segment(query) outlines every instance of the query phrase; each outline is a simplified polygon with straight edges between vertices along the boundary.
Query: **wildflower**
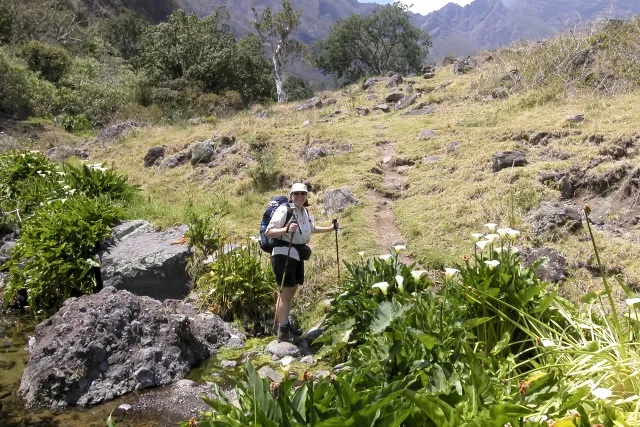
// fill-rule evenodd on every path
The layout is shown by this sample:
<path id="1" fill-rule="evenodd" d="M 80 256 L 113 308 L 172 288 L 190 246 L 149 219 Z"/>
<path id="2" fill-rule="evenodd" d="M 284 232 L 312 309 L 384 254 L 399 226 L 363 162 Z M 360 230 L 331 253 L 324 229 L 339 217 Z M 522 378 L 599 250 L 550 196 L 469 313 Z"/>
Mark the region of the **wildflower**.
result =
<path id="1" fill-rule="evenodd" d="M 393 249 L 397 252 L 399 252 L 401 250 L 406 250 L 407 248 L 406 246 L 402 245 L 397 245 L 393 246 Z"/>
<path id="2" fill-rule="evenodd" d="M 626 299 L 625 301 L 628 306 L 633 306 L 636 304 L 640 303 L 640 298 L 629 298 L 631 299 Z"/>
<path id="3" fill-rule="evenodd" d="M 555 344 L 553 340 L 549 339 L 540 339 L 540 344 L 545 347 L 551 347 L 555 346 Z"/>
<path id="4" fill-rule="evenodd" d="M 483 226 L 487 227 L 491 232 L 495 231 L 497 224 L 493 223 L 488 223 Z"/>
<path id="5" fill-rule="evenodd" d="M 397 275 L 396 274 L 395 279 L 397 283 L 398 287 L 399 290 L 404 291 L 404 287 L 403 285 L 404 279 L 401 275 Z"/>
<path id="6" fill-rule="evenodd" d="M 591 391 L 591 393 L 597 398 L 605 400 L 612 396 L 612 391 L 606 388 L 597 388 Z"/>
<path id="7" fill-rule="evenodd" d="M 498 248 L 494 248 L 494 251 L 499 254 L 502 253 L 503 249 L 502 247 L 496 247 Z"/>
<path id="8" fill-rule="evenodd" d="M 498 234 L 489 234 L 485 236 L 485 239 L 491 242 L 495 241 L 495 240 L 500 238 L 500 235 Z"/>
<path id="9" fill-rule="evenodd" d="M 65 198 L 61 198 L 63 199 L 59 199 L 62 203 L 66 202 L 67 199 Z"/>
<path id="10" fill-rule="evenodd" d="M 520 231 L 511 229 L 508 230 L 507 234 L 511 240 L 511 241 L 515 241 L 518 236 L 520 233 Z"/>
<path id="11" fill-rule="evenodd" d="M 490 243 L 490 241 L 486 240 L 481 240 L 477 242 L 476 241 L 476 246 L 480 248 L 482 252 L 486 246 L 486 245 Z"/>
<path id="12" fill-rule="evenodd" d="M 488 265 L 490 270 L 492 270 L 500 264 L 501 263 L 497 260 L 488 260 L 483 262 L 487 265 Z"/>
<path id="13" fill-rule="evenodd" d="M 423 275 L 427 274 L 427 271 L 425 270 L 412 270 L 411 273 L 413 277 L 416 281 L 420 279 Z"/>
<path id="14" fill-rule="evenodd" d="M 377 288 L 381 290 L 384 295 L 387 295 L 389 285 L 388 282 L 384 281 L 386 282 L 379 282 L 372 285 L 372 289 Z"/>
<path id="15" fill-rule="evenodd" d="M 452 278 L 460 272 L 458 269 L 452 268 L 445 268 L 445 276 L 447 279 L 451 279 Z"/>
<path id="16" fill-rule="evenodd" d="M 288 366 L 293 362 L 293 358 L 290 356 L 284 356 L 280 361 L 283 367 L 284 366 Z"/>
<path id="17" fill-rule="evenodd" d="M 506 228 L 508 229 L 503 228 L 499 228 L 495 231 L 497 231 L 497 233 L 500 237 L 501 238 L 505 238 L 505 237 L 510 229 Z"/>
<path id="18" fill-rule="evenodd" d="M 63 186 L 64 191 L 65 190 L 69 190 L 71 187 L 68 185 L 64 185 L 66 186 Z"/>
<path id="19" fill-rule="evenodd" d="M 363 258 L 365 254 L 365 251 L 360 251 L 362 252 L 357 252 L 358 255 Z"/>
<path id="20" fill-rule="evenodd" d="M 71 195 L 73 195 L 75 193 L 76 189 L 71 189 L 67 191 L 66 194 Z"/>
<path id="21" fill-rule="evenodd" d="M 392 257 L 392 255 L 390 254 L 383 254 L 385 255 L 381 255 L 378 257 L 384 261 L 387 261 L 391 259 Z"/>
<path id="22" fill-rule="evenodd" d="M 471 233 L 471 236 L 474 242 L 476 242 L 482 238 L 483 236 L 483 234 L 481 233 Z"/>

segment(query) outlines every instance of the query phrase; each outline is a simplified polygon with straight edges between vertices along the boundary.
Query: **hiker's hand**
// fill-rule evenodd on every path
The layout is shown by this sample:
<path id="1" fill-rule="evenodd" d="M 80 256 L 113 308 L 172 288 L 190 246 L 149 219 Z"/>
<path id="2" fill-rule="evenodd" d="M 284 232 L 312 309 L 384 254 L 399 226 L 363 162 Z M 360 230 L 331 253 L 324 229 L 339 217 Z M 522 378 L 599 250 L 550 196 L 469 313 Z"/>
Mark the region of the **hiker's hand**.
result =
<path id="1" fill-rule="evenodd" d="M 285 233 L 295 233 L 298 229 L 299 228 L 297 223 L 292 223 L 284 230 L 286 230 Z"/>

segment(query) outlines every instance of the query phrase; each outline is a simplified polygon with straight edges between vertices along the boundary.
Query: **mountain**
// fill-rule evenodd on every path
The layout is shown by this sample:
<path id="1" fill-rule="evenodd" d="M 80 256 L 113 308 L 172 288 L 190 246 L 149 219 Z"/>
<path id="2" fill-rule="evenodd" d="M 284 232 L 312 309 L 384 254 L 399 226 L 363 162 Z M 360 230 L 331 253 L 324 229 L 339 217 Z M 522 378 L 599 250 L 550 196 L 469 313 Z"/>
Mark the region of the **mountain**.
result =
<path id="1" fill-rule="evenodd" d="M 464 55 L 473 53 L 479 49 L 503 46 L 518 40 L 534 40 L 547 37 L 566 28 L 582 25 L 601 18 L 621 18 L 640 12 L 640 2 L 636 0 L 475 0 L 464 7 L 451 2 L 441 9 L 424 16 L 414 14 L 414 23 L 421 29 L 430 33 L 433 39 L 434 45 L 430 56 L 435 59 L 448 55 Z"/>

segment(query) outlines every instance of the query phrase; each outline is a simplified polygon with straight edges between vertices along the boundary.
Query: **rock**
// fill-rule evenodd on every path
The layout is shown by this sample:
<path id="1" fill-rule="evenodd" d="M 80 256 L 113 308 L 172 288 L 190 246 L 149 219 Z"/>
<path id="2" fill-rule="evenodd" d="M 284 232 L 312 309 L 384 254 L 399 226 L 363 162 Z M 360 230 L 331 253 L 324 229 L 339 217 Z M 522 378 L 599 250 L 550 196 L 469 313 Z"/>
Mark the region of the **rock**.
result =
<path id="1" fill-rule="evenodd" d="M 318 380 L 328 376 L 332 374 L 328 371 L 324 370 L 320 370 L 315 373 L 313 377 L 314 380 Z"/>
<path id="2" fill-rule="evenodd" d="M 312 122 L 310 120 L 306 120 L 303 124 L 303 127 L 307 127 L 311 126 Z"/>
<path id="3" fill-rule="evenodd" d="M 296 109 L 296 111 L 300 111 L 312 109 L 317 108 L 321 108 L 323 105 L 322 99 L 318 97 L 314 97 L 310 99 L 299 105 Z"/>
<path id="4" fill-rule="evenodd" d="M 160 166 L 170 168 L 175 168 L 181 166 L 190 160 L 192 156 L 191 149 L 189 151 L 177 154 L 177 155 L 169 157 L 164 160 Z"/>
<path id="5" fill-rule="evenodd" d="M 427 140 L 432 138 L 436 136 L 437 135 L 435 131 L 427 129 L 421 132 L 418 138 L 418 140 Z"/>
<path id="6" fill-rule="evenodd" d="M 126 412 L 130 410 L 131 409 L 131 405 L 127 404 L 122 404 L 118 406 L 118 410 L 119 409 Z M 188 381 L 187 379 L 186 381 Z"/>
<path id="7" fill-rule="evenodd" d="M 441 90 L 447 87 L 453 83 L 453 81 L 449 80 L 445 80 L 445 81 L 441 83 L 437 86 L 436 86 L 435 90 Z"/>
<path id="8" fill-rule="evenodd" d="M 144 167 L 150 167 L 159 164 L 161 159 L 165 156 L 166 148 L 162 146 L 156 147 L 150 147 L 148 151 L 144 158 Z"/>
<path id="9" fill-rule="evenodd" d="M 225 369 L 237 368 L 237 362 L 233 360 L 224 360 L 220 362 L 221 367 Z"/>
<path id="10" fill-rule="evenodd" d="M 573 198 L 575 190 L 570 176 L 569 174 L 565 174 L 560 180 L 561 199 L 567 200 Z"/>
<path id="11" fill-rule="evenodd" d="M 570 232 L 577 231 L 582 225 L 582 215 L 578 210 L 572 207 L 554 204 L 545 202 L 527 216 L 527 219 L 536 235 L 555 230 L 561 227 L 565 228 Z"/>
<path id="12" fill-rule="evenodd" d="M 112 125 L 106 128 L 100 133 L 96 139 L 96 141 L 104 145 L 104 144 L 109 143 L 126 136 L 130 133 L 133 129 L 146 126 L 146 124 L 141 122 L 128 121 Z"/>
<path id="13" fill-rule="evenodd" d="M 389 112 L 390 110 L 390 109 L 389 105 L 385 103 L 381 103 L 374 106 L 373 108 L 374 112 L 375 110 L 379 110 L 385 112 Z"/>
<path id="14" fill-rule="evenodd" d="M 321 336 L 323 332 L 323 329 L 318 327 L 319 328 L 314 328 L 309 330 L 304 336 L 303 339 L 309 342 L 313 342 L 313 341 Z"/>
<path id="15" fill-rule="evenodd" d="M 145 222 L 126 221 L 116 227 L 110 240 L 104 242 L 98 255 L 101 265 L 100 269 L 104 286 L 113 286 L 118 289 L 125 289 L 137 295 L 143 295 L 162 300 L 169 298 L 183 299 L 190 293 L 190 278 L 186 271 L 186 264 L 191 252 L 186 243 L 174 244 L 182 239 L 187 229 L 186 225 L 160 232 L 150 231 Z"/>
<path id="16" fill-rule="evenodd" d="M 347 208 L 347 207 L 355 205 L 359 203 L 355 195 L 347 188 L 340 188 L 342 189 L 329 190 L 324 193 L 323 202 L 324 209 L 327 215 L 341 212 Z"/>
<path id="17" fill-rule="evenodd" d="M 426 156 L 422 158 L 422 164 L 426 164 L 435 163 L 441 160 L 442 158 L 442 156 Z"/>
<path id="18" fill-rule="evenodd" d="M 313 358 L 313 356 L 309 355 L 301 358 L 300 361 L 301 363 L 312 364 L 314 363 Z"/>
<path id="19" fill-rule="evenodd" d="M 291 343 L 285 342 L 278 342 L 278 340 L 274 340 L 268 344 L 266 348 L 266 351 L 280 358 L 287 357 L 285 356 L 299 357 L 301 354 L 300 349 L 295 345 Z"/>
<path id="20" fill-rule="evenodd" d="M 310 162 L 322 158 L 327 157 L 329 153 L 325 148 L 321 147 L 306 147 L 300 151 L 303 158 L 306 162 Z"/>
<path id="21" fill-rule="evenodd" d="M 337 103 L 337 99 L 333 98 L 330 98 L 322 100 L 322 105 L 325 106 L 334 105 Z"/>
<path id="22" fill-rule="evenodd" d="M 26 399 L 28 407 L 63 408 L 70 405 L 87 406 L 107 401 L 137 389 L 169 384 L 183 378 L 190 369 L 212 355 L 233 336 L 241 333 L 234 327 L 224 323 L 219 317 L 209 313 L 198 314 L 194 307 L 176 300 L 170 306 L 148 297 L 140 297 L 126 291 L 118 291 L 112 287 L 106 287 L 97 294 L 68 299 L 56 314 L 38 325 L 35 330 L 35 341 L 18 393 Z"/>
<path id="23" fill-rule="evenodd" d="M 526 166 L 528 162 L 524 153 L 519 151 L 503 151 L 505 152 L 500 152 L 493 155 L 492 169 L 494 173 L 506 168 Z"/>
<path id="24" fill-rule="evenodd" d="M 209 163 L 212 159 L 215 153 L 213 143 L 214 142 L 210 140 L 204 141 L 196 142 L 191 150 L 192 154 L 191 160 L 191 164 L 194 166 L 200 163 Z"/>
<path id="25" fill-rule="evenodd" d="M 565 121 L 571 123 L 579 123 L 584 121 L 585 117 L 585 115 L 583 114 L 578 114 L 574 115 L 569 115 L 565 117 Z"/>
<path id="26" fill-rule="evenodd" d="M 0 255 L 7 257 L 10 257 L 13 250 L 17 245 L 17 242 L 13 241 L 10 241 L 5 243 L 0 246 Z"/>
<path id="27" fill-rule="evenodd" d="M 369 78 L 363 83 L 362 88 L 364 90 L 366 90 L 374 86 L 378 81 L 378 79 L 374 78 Z"/>
<path id="28" fill-rule="evenodd" d="M 83 150 L 77 148 L 73 148 L 68 146 L 60 146 L 58 147 L 54 147 L 50 149 L 45 152 L 45 157 L 51 161 L 56 162 L 60 162 L 65 161 L 72 157 L 77 157 L 81 159 L 87 159 L 89 156 L 87 152 Z"/>
<path id="29" fill-rule="evenodd" d="M 268 366 L 264 366 L 257 371 L 258 375 L 263 378 L 268 378 L 273 382 L 278 382 L 278 383 L 282 381 L 282 376 L 279 374 L 272 368 Z"/>
<path id="30" fill-rule="evenodd" d="M 185 379 L 183 379 L 176 382 L 173 387 L 177 389 L 178 388 L 193 387 L 197 386 L 197 383 L 191 380 Z"/>
<path id="31" fill-rule="evenodd" d="M 385 99 L 386 102 L 394 103 L 404 98 L 404 94 L 398 92 L 395 92 L 388 94 Z"/>
<path id="32" fill-rule="evenodd" d="M 424 65 L 421 70 L 421 74 L 431 73 L 435 73 L 436 71 L 436 67 L 433 65 Z"/>
<path id="33" fill-rule="evenodd" d="M 434 114 L 437 110 L 437 108 L 432 106 L 425 106 L 427 107 L 417 108 L 417 107 L 410 111 L 402 114 L 402 116 L 416 116 L 429 115 Z"/>
<path id="34" fill-rule="evenodd" d="M 205 122 L 204 118 L 200 117 L 195 117 L 197 118 L 191 118 L 187 120 L 187 123 L 191 125 L 200 125 L 205 123 Z"/>
<path id="35" fill-rule="evenodd" d="M 529 267 L 538 261 L 543 259 L 543 263 L 535 269 L 536 276 L 541 280 L 548 282 L 555 283 L 566 280 L 568 274 L 567 262 L 560 252 L 552 248 L 546 247 L 540 248 L 520 248 L 520 254 L 522 258 L 522 263 L 525 267 Z"/>
<path id="36" fill-rule="evenodd" d="M 492 90 L 491 95 L 493 99 L 504 99 L 508 97 L 509 95 L 509 90 L 503 87 L 497 87 Z"/>
<path id="37" fill-rule="evenodd" d="M 388 78 L 386 85 L 387 88 L 395 87 L 400 85 L 403 83 L 403 79 L 401 75 L 399 74 L 395 74 Z"/>
<path id="38" fill-rule="evenodd" d="M 477 62 L 474 58 L 470 57 L 461 58 L 454 62 L 453 67 L 454 74 L 465 74 L 471 71 L 477 67 Z"/>
<path id="39" fill-rule="evenodd" d="M 456 152 L 459 146 L 459 143 L 456 141 L 451 141 L 447 146 L 446 150 L 447 154 L 452 154 Z"/>
<path id="40" fill-rule="evenodd" d="M 359 106 L 355 108 L 355 111 L 356 115 L 361 116 L 365 116 L 370 114 L 370 109 L 366 107 L 360 106 Z"/>
<path id="41" fill-rule="evenodd" d="M 426 79 L 432 79 L 437 75 L 434 73 L 425 73 L 424 75 L 423 73 L 423 78 Z"/>
<path id="42" fill-rule="evenodd" d="M 396 110 L 399 110 L 404 109 L 413 104 L 417 98 L 417 95 L 411 95 L 405 97 L 397 102 L 396 107 L 395 105 Z"/>

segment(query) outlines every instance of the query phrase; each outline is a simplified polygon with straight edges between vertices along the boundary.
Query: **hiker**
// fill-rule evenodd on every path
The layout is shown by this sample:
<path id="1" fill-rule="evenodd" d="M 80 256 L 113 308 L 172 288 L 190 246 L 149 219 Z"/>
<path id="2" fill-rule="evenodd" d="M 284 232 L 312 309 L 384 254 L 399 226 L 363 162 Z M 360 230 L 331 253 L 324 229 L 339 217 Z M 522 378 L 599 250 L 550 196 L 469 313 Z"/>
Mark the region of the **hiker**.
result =
<path id="1" fill-rule="evenodd" d="M 273 213 L 266 232 L 266 236 L 275 240 L 271 258 L 272 267 L 275 274 L 278 286 L 282 286 L 276 313 L 278 324 L 278 342 L 291 342 L 302 335 L 302 330 L 293 327 L 288 320 L 291 302 L 298 286 L 304 283 L 304 260 L 309 258 L 311 251 L 307 245 L 312 233 L 329 233 L 338 227 L 337 222 L 328 227 L 321 227 L 314 224 L 306 208 L 309 204 L 307 200 L 307 186 L 301 183 L 296 183 L 291 186 L 289 204 L 282 205 Z M 291 206 L 293 214 L 286 224 L 287 213 Z M 288 242 L 292 242 L 291 249 Z"/>

